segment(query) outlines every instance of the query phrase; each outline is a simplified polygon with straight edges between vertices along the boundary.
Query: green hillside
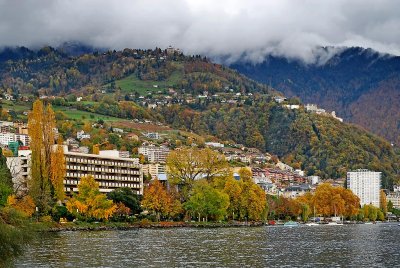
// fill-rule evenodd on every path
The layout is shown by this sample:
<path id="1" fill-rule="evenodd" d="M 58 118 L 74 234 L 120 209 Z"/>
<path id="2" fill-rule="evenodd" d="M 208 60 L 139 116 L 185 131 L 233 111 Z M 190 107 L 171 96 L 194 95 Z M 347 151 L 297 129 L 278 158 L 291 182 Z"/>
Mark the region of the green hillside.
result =
<path id="1" fill-rule="evenodd" d="M 148 50 L 126 49 L 122 51 L 111 51 L 101 54 L 97 53 L 87 54 L 77 57 L 69 57 L 51 49 L 47 49 L 34 59 L 0 62 L 0 91 L 4 98 L 6 93 L 14 96 L 18 101 L 3 102 L 3 107 L 13 110 L 12 116 L 21 116 L 25 106 L 28 108 L 36 96 L 57 96 L 48 99 L 58 111 L 62 111 L 66 119 L 104 120 L 117 123 L 146 121 L 165 122 L 175 129 L 191 131 L 203 136 L 211 135 L 229 143 L 242 144 L 275 154 L 293 167 L 305 170 L 308 175 L 318 175 L 324 178 L 333 178 L 344 177 L 348 169 L 365 168 L 382 171 L 384 175 L 384 187 L 390 187 L 393 182 L 399 180 L 399 157 L 388 142 L 358 127 L 340 122 L 329 116 L 306 113 L 304 109 L 292 110 L 285 108 L 285 104 L 299 104 L 299 100 L 291 99 L 281 104 L 275 102 L 274 97 L 281 95 L 277 91 L 247 78 L 233 70 L 198 56 L 186 56 L 180 53 L 169 54 L 162 49 Z M 78 103 L 77 97 L 83 98 Z"/>

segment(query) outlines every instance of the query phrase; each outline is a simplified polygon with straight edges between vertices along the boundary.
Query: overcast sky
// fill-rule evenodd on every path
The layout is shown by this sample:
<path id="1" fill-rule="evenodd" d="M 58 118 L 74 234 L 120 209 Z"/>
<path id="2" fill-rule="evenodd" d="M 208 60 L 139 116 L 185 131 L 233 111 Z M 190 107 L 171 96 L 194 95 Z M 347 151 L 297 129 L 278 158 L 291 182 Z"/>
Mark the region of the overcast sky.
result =
<path id="1" fill-rule="evenodd" d="M 245 52 L 251 60 L 258 60 L 268 53 L 300 58 L 311 62 L 314 54 L 319 53 L 315 46 L 355 46 L 370 47 L 379 51 L 400 55 L 400 1 L 394 0 L 277 0 L 273 1 L 261 0 L 166 0 L 162 1 L 142 0 L 0 0 L 0 46 L 37 46 L 48 44 L 55 46 L 66 41 L 79 41 L 96 46 L 117 49 L 166 47 L 170 45 L 181 48 L 185 53 L 238 57 Z"/>

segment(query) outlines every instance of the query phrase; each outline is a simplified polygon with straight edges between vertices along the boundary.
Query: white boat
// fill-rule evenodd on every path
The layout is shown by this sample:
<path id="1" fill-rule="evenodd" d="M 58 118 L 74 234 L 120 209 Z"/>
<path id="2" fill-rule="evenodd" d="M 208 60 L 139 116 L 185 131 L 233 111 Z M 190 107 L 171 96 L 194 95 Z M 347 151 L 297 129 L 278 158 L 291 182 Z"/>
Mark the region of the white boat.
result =
<path id="1" fill-rule="evenodd" d="M 336 222 L 330 222 L 326 225 L 340 225 Z"/>
<path id="2" fill-rule="evenodd" d="M 286 227 L 297 227 L 300 225 L 296 222 L 292 221 L 287 221 L 289 222 L 285 222 L 284 225 Z"/>
<path id="3" fill-rule="evenodd" d="M 334 225 L 332 226 L 345 225 L 341 222 L 338 222 L 335 221 L 331 222 L 330 222 L 326 225 Z"/>
<path id="4" fill-rule="evenodd" d="M 316 226 L 320 225 L 314 222 L 309 222 L 311 223 L 307 223 L 304 225 L 309 226 Z"/>

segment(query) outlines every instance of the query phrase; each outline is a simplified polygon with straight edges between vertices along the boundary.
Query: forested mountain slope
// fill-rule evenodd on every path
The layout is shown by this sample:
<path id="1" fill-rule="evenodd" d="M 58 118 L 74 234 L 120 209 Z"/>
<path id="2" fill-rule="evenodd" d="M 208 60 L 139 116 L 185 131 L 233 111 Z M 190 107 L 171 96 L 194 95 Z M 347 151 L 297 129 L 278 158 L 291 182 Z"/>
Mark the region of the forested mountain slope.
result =
<path id="1" fill-rule="evenodd" d="M 262 63 L 256 64 L 245 62 L 236 62 L 230 66 L 251 78 L 264 83 L 270 85 L 290 97 L 297 96 L 305 103 L 315 103 L 329 110 L 334 110 L 347 121 L 358 124 L 400 146 L 400 57 L 379 53 L 370 49 L 356 48 L 347 48 L 342 50 L 327 61 L 316 64 L 307 64 L 298 60 L 290 60 L 283 57 L 268 56 Z"/>

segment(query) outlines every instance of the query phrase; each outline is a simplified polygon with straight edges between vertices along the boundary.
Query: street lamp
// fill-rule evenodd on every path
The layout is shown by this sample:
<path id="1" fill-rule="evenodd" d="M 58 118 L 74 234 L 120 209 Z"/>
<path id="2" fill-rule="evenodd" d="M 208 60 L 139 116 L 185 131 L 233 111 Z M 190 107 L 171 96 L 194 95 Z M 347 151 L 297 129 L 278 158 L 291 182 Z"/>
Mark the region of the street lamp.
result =
<path id="1" fill-rule="evenodd" d="M 39 208 L 37 206 L 35 207 L 37 222 L 38 222 Z"/>

